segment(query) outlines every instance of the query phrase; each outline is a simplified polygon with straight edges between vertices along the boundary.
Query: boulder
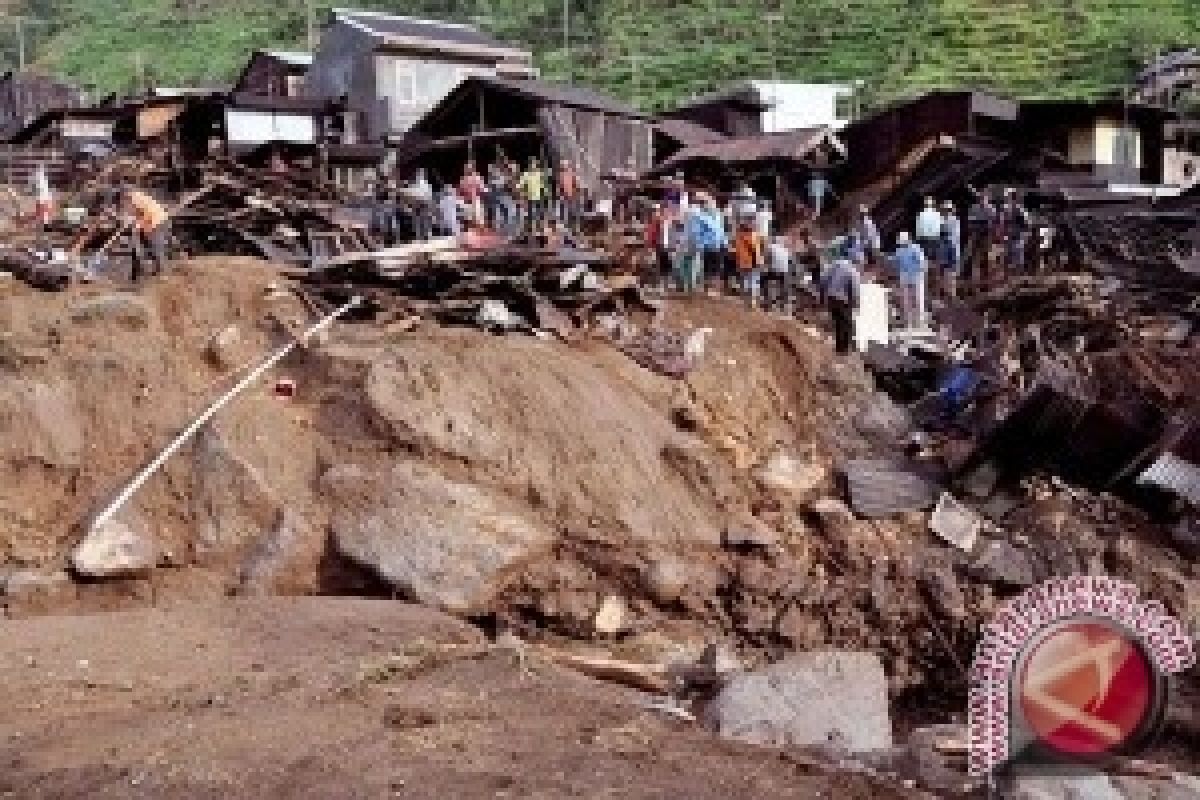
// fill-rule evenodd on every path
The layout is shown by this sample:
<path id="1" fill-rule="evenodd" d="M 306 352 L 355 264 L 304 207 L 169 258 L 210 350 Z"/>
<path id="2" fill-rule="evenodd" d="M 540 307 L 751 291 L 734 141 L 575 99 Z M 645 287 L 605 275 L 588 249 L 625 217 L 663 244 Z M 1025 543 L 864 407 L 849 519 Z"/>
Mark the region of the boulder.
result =
<path id="1" fill-rule="evenodd" d="M 989 582 L 1018 587 L 1032 586 L 1036 581 L 1033 559 L 1028 551 L 1016 547 L 1004 540 L 991 540 L 985 542 L 978 556 L 970 567 L 971 572 L 981 579 Z"/>
<path id="2" fill-rule="evenodd" d="M 232 450 L 225 438 L 213 427 L 206 427 L 197 438 L 193 452 L 193 471 L 197 483 L 191 497 L 193 515 L 196 521 L 195 554 L 202 561 L 242 556 L 250 545 L 270 535 L 278 528 L 284 509 L 281 503 L 255 467 Z"/>
<path id="3" fill-rule="evenodd" d="M 548 551 L 555 539 L 551 532 L 523 514 L 518 505 L 501 494 L 482 487 L 456 482 L 422 463 L 402 462 L 383 474 L 368 474 L 355 466 L 334 467 L 322 477 L 322 488 L 331 496 L 333 544 L 340 555 L 370 571 L 399 592 L 419 602 L 465 616 L 487 610 L 507 576 L 525 562 Z"/>
<path id="4" fill-rule="evenodd" d="M 821 746 L 853 752 L 884 750 L 892 747 L 886 676 L 879 658 L 869 653 L 842 651 L 800 653 L 760 671 L 733 676 L 704 710 L 705 719 L 723 736 L 752 743 L 782 747 L 799 746 Z"/>
<path id="5" fill-rule="evenodd" d="M 685 592 L 689 586 L 689 565 L 681 558 L 673 554 L 663 554 L 651 557 L 642 572 L 642 584 L 652 599 L 661 606 L 673 605 Z"/>
<path id="6" fill-rule="evenodd" d="M 625 601 L 619 597 L 610 595 L 605 598 L 595 616 L 593 620 L 593 627 L 596 634 L 603 636 L 613 636 L 625 630 L 627 625 L 628 610 Z"/>
<path id="7" fill-rule="evenodd" d="M 781 494 L 801 494 L 811 491 L 824 483 L 827 477 L 827 471 L 825 467 L 811 460 L 805 460 L 784 452 L 776 452 L 761 466 L 755 472 L 756 479 L 761 487 L 765 490 Z"/>
<path id="8" fill-rule="evenodd" d="M 160 554 L 157 545 L 144 531 L 141 525 L 131 518 L 114 518 L 99 526 L 92 528 L 71 554 L 71 564 L 76 573 L 86 578 L 101 579 L 136 577 L 146 574 L 156 566 Z"/>
<path id="9" fill-rule="evenodd" d="M 155 311 L 143 298 L 136 294 L 118 293 L 109 293 L 85 299 L 73 306 L 70 311 L 71 319 L 77 323 L 86 323 L 110 320 L 130 330 L 140 330 L 149 327 L 156 317 Z"/>
<path id="10" fill-rule="evenodd" d="M 205 354 L 211 365 L 220 370 L 231 370 L 240 365 L 242 358 L 242 338 L 240 328 L 235 325 L 229 325 L 213 336 L 206 345 Z"/>

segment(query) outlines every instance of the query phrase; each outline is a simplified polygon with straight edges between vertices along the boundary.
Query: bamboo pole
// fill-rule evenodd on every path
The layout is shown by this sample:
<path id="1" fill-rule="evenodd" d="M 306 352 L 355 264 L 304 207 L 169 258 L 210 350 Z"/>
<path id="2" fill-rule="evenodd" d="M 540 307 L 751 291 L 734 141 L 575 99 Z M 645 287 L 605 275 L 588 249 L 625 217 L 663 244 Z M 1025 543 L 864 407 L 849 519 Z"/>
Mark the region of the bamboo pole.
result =
<path id="1" fill-rule="evenodd" d="M 165 463 L 177 451 L 226 405 L 299 346 L 330 326 L 335 320 L 344 315 L 361 303 L 361 298 L 356 297 L 318 322 L 297 338 L 277 350 L 250 372 L 230 390 L 216 400 L 198 417 L 162 450 L 117 496 L 91 523 L 89 530 L 96 531 L 108 523 L 130 499 Z"/>

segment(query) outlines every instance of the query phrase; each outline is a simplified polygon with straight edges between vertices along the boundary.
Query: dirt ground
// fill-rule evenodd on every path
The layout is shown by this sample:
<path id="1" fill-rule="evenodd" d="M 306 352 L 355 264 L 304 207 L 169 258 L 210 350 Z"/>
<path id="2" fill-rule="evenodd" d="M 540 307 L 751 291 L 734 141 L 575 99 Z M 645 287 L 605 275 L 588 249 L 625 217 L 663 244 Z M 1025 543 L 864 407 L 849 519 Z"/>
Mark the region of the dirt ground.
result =
<path id="1" fill-rule="evenodd" d="M 270 266 L 245 258 L 184 262 L 136 293 L 99 285 L 46 295 L 9 281 L 0 285 L 0 537 L 1 692 L 7 694 L 1 786 L 15 796 L 444 796 L 891 797 L 862 778 L 818 776 L 796 758 L 726 744 L 644 710 L 625 692 L 551 670 L 525 679 L 509 653 L 456 659 L 408 679 L 404 650 L 420 637 L 480 642 L 483 631 L 510 630 L 534 642 L 599 645 L 617 656 L 650 662 L 693 657 L 708 643 L 722 643 L 751 668 L 798 650 L 837 648 L 875 652 L 885 664 L 897 733 L 918 724 L 964 720 L 968 665 L 981 624 L 1015 588 L 977 577 L 964 556 L 931 535 L 924 513 L 868 522 L 846 510 L 835 470 L 848 458 L 896 454 L 909 433 L 904 413 L 876 390 L 861 364 L 835 361 L 826 335 L 798 321 L 747 311 L 733 297 L 671 301 L 664 320 L 673 330 L 713 329 L 704 357 L 683 382 L 653 374 L 598 337 L 562 341 L 435 326 L 347 322 L 318 344 L 295 353 L 226 410 L 137 495 L 124 516 L 160 550 L 156 568 L 135 580 L 81 581 L 64 571 L 91 515 L 239 372 L 313 317 Z M 1200 624 L 1200 571 L 1140 514 L 1103 505 L 1091 516 L 1053 499 L 1026 502 L 1011 531 L 1034 556 L 1037 576 L 1099 570 L 1130 579 L 1192 624 Z M 1165 753 L 1175 764 L 1194 765 L 1195 724 Z M 598 612 L 615 600 L 623 611 L 616 632 L 597 630 Z M 427 606 L 334 599 L 350 595 L 405 600 Z M 295 383 L 294 397 L 275 391 L 283 378 Z"/>
<path id="2" fill-rule="evenodd" d="M 720 741 L 703 731 L 645 708 L 650 698 L 530 660 L 523 666 L 512 651 L 488 650 L 476 629 L 439 614 L 403 603 L 335 598 L 245 600 L 196 604 L 170 611 L 147 610 L 88 617 L 64 617 L 10 622 L 0 628 L 0 702 L 6 710 L 0 729 L 0 795 L 24 798 L 363 798 L 762 797 L 899 798 L 914 794 L 861 777 L 823 774 L 796 757 Z"/>

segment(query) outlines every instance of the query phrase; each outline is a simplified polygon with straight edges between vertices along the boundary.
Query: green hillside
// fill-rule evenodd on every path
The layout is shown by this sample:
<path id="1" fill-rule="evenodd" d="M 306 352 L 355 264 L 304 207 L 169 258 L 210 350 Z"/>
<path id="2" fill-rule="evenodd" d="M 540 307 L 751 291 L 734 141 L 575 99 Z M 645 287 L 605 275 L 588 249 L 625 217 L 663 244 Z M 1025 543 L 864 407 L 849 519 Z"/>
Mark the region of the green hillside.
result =
<path id="1" fill-rule="evenodd" d="M 936 87 L 990 88 L 1021 96 L 1093 96 L 1118 90 L 1140 62 L 1160 48 L 1200 43 L 1200 0 L 755 0 L 732 3 L 709 0 L 565 0 L 346 0 L 344 5 L 475 22 L 505 38 L 532 46 L 546 75 L 592 83 L 650 109 L 742 77 L 771 77 L 815 82 L 865 80 L 867 96 L 875 102 Z M 305 0 L 17 0 L 13 5 L 44 23 L 29 26 L 32 56 L 45 69 L 60 71 L 100 91 L 121 91 L 145 81 L 161 84 L 220 84 L 234 75 L 251 49 L 305 46 Z M 0 26 L 0 58 L 15 61 L 15 36 Z M 563 6 L 570 7 L 567 43 L 564 49 Z M 320 19 L 331 3 L 311 0 Z"/>

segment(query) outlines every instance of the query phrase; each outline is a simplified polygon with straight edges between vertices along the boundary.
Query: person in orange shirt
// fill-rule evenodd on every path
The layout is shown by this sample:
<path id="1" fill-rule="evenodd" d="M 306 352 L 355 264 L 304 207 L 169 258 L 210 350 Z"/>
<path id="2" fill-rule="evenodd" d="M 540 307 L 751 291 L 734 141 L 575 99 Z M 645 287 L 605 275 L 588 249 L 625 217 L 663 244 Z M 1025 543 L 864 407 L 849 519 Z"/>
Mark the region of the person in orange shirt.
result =
<path id="1" fill-rule="evenodd" d="M 751 220 L 740 221 L 734 240 L 734 257 L 736 266 L 741 279 L 743 291 L 747 296 L 750 307 L 755 308 L 759 306 L 760 287 L 762 271 L 765 260 L 765 243 Z"/>
<path id="2" fill-rule="evenodd" d="M 161 274 L 165 266 L 170 236 L 169 214 L 161 204 L 147 193 L 131 187 L 126 187 L 122 194 L 123 211 L 132 218 L 133 267 L 131 277 L 135 282 L 143 275 Z M 148 261 L 151 269 L 146 269 Z"/>

